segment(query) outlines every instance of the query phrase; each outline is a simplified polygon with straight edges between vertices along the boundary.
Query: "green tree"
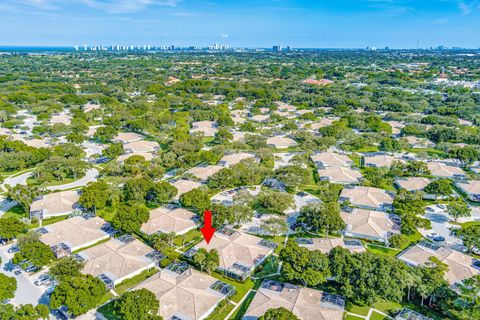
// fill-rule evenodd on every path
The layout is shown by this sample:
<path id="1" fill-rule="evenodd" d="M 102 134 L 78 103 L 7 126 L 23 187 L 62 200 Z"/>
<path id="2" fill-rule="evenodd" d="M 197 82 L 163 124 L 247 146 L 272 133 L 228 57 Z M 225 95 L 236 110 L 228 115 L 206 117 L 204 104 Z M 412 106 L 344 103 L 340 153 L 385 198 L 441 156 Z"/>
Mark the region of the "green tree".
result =
<path id="1" fill-rule="evenodd" d="M 280 214 L 284 214 L 287 209 L 293 208 L 294 204 L 293 196 L 287 193 L 268 189 L 261 191 L 257 198 L 257 202 L 263 212 L 267 213 Z"/>
<path id="2" fill-rule="evenodd" d="M 283 167 L 277 170 L 275 175 L 278 180 L 282 182 L 288 187 L 294 190 L 299 187 L 303 185 L 308 184 L 310 178 L 311 172 L 307 169 L 305 169 L 298 165 L 289 166 Z"/>
<path id="3" fill-rule="evenodd" d="M 288 230 L 288 225 L 285 218 L 281 217 L 277 217 L 273 216 L 266 219 L 261 223 L 260 227 L 266 231 L 268 233 L 274 236 L 274 237 L 281 234 L 286 233 Z"/>
<path id="4" fill-rule="evenodd" d="M 308 229 L 315 232 L 324 232 L 327 236 L 331 231 L 337 232 L 344 229 L 346 226 L 341 217 L 340 216 L 340 205 L 336 202 L 325 202 L 327 203 L 310 204 L 302 208 L 296 222 L 300 223 L 305 224 Z"/>
<path id="5" fill-rule="evenodd" d="M 38 267 L 42 267 L 49 264 L 55 259 L 54 255 L 49 246 L 38 240 L 38 238 L 34 239 L 35 238 L 27 236 L 23 236 L 18 238 L 18 244 L 20 251 L 15 254 L 12 261 L 17 264 L 24 260 L 28 260 L 31 264 Z"/>
<path id="6" fill-rule="evenodd" d="M 210 274 L 217 268 L 218 268 L 220 261 L 218 252 L 214 249 L 208 251 L 204 248 L 202 248 L 197 251 L 193 257 L 193 262 L 199 266 L 202 271 L 205 271 Z"/>
<path id="7" fill-rule="evenodd" d="M 90 275 L 83 275 L 79 276 L 63 279 L 55 289 L 51 295 L 50 304 L 51 308 L 56 309 L 64 305 L 73 316 L 78 316 L 85 313 L 98 305 L 101 299 L 104 295 L 106 291 L 105 285 L 101 280 Z"/>
<path id="8" fill-rule="evenodd" d="M 455 232 L 456 236 L 463 240 L 463 243 L 467 248 L 470 251 L 475 248 L 480 248 L 480 225 L 474 225 L 468 227 L 455 230 Z"/>
<path id="9" fill-rule="evenodd" d="M 53 276 L 57 280 L 61 281 L 63 279 L 67 279 L 72 277 L 76 277 L 81 275 L 81 271 L 84 265 L 84 264 L 76 259 L 72 256 L 67 256 L 57 261 L 51 266 L 49 270 L 49 274 Z"/>
<path id="10" fill-rule="evenodd" d="M 96 213 L 97 209 L 100 210 L 104 209 L 109 201 L 110 197 L 111 189 L 107 183 L 103 179 L 95 182 L 90 183 L 82 189 L 82 193 L 79 198 L 79 203 L 84 207 L 88 209 L 92 210 Z"/>
<path id="11" fill-rule="evenodd" d="M 139 231 L 142 224 L 148 221 L 149 217 L 149 211 L 143 206 L 127 204 L 121 204 L 118 208 L 116 214 L 112 220 L 112 226 L 117 229 L 119 229 L 127 233 L 134 233 Z"/>
<path id="12" fill-rule="evenodd" d="M 30 206 L 34 199 L 40 195 L 41 195 L 41 191 L 39 187 L 30 185 L 23 185 L 19 184 L 11 188 L 8 192 L 8 198 L 18 203 L 26 213 L 30 213 Z"/>
<path id="13" fill-rule="evenodd" d="M 453 217 L 455 222 L 457 222 L 458 218 L 465 217 L 469 217 L 471 214 L 471 210 L 465 202 L 461 200 L 457 200 L 457 201 L 452 202 L 451 201 L 447 207 L 447 211 L 449 215 Z"/>
<path id="14" fill-rule="evenodd" d="M 216 142 L 220 144 L 225 143 L 233 139 L 233 134 L 230 132 L 225 128 L 220 128 L 215 134 L 215 142 Z"/>
<path id="15" fill-rule="evenodd" d="M 290 240 L 280 253 L 280 258 L 283 262 L 282 274 L 287 280 L 299 282 L 303 285 L 307 286 L 316 286 L 325 282 L 330 275 L 329 262 L 327 256 L 323 254 L 318 250 L 311 251 L 308 249 L 303 247 L 299 247 L 297 243 Z"/>
<path id="16" fill-rule="evenodd" d="M 142 289 L 138 290 L 130 291 L 124 293 L 121 297 L 115 300 L 113 304 L 113 313 L 118 319 L 133 320 L 161 320 L 163 317 L 158 316 L 159 302 L 155 295 L 150 291 L 146 289 Z"/>
<path id="17" fill-rule="evenodd" d="M 299 318 L 290 311 L 282 307 L 274 309 L 268 309 L 265 313 L 265 314 L 260 317 L 259 320 L 300 320 Z"/>
<path id="18" fill-rule="evenodd" d="M 13 217 L 8 217 L 10 218 L 5 218 L 1 220 L 0 227 L 0 239 L 12 239 L 18 236 L 18 235 L 22 233 L 27 233 L 28 229 L 27 225 L 21 221 Z"/>
<path id="19" fill-rule="evenodd" d="M 17 289 L 17 282 L 15 278 L 13 277 L 9 277 L 2 273 L 0 273 L 0 301 L 4 301 L 5 300 L 14 298 L 15 294 L 15 292 Z"/>
<path id="20" fill-rule="evenodd" d="M 120 143 L 113 143 L 103 150 L 102 151 L 102 155 L 109 158 L 110 159 L 114 159 L 123 154 L 124 152 L 123 145 Z"/>
<path id="21" fill-rule="evenodd" d="M 428 194 L 432 194 L 436 197 L 441 196 L 445 197 L 451 195 L 453 191 L 452 184 L 450 180 L 446 179 L 439 179 L 432 182 L 424 188 L 424 192 Z"/>
<path id="22" fill-rule="evenodd" d="M 180 196 L 180 202 L 182 206 L 196 210 L 197 213 L 201 213 L 210 207 L 211 203 L 209 195 L 207 189 L 203 188 L 197 188 L 185 193 Z"/>

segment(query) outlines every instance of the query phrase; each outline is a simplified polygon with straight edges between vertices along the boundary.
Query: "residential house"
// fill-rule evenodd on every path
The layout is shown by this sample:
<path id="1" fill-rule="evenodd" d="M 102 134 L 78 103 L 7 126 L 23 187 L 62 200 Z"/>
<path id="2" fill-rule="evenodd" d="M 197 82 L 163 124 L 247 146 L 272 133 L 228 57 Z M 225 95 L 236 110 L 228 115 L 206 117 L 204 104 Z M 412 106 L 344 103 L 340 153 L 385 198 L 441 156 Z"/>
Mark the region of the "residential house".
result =
<path id="1" fill-rule="evenodd" d="M 230 167 L 235 165 L 246 159 L 254 159 L 257 157 L 253 154 L 251 153 L 247 153 L 241 152 L 243 153 L 237 153 L 226 155 L 223 156 L 217 164 L 217 165 L 225 167 Z"/>
<path id="2" fill-rule="evenodd" d="M 393 195 L 386 191 L 378 188 L 361 186 L 355 186 L 352 188 L 344 188 L 340 195 L 340 201 L 343 202 L 348 201 L 352 206 L 357 207 L 362 209 L 384 211 L 390 210 L 392 208 L 393 200 Z"/>
<path id="3" fill-rule="evenodd" d="M 78 253 L 74 256 L 78 260 L 84 262 L 82 273 L 98 277 L 105 283 L 108 289 L 112 289 L 121 282 L 137 275 L 144 271 L 156 266 L 158 262 L 159 253 L 142 242 L 129 235 L 125 235 L 118 238 L 113 238 L 105 242 L 89 248 Z"/>
<path id="4" fill-rule="evenodd" d="M 144 136 L 140 134 L 133 132 L 121 132 L 117 134 L 113 141 L 115 142 L 119 142 L 123 144 L 131 143 L 132 142 L 139 141 L 144 139 Z"/>
<path id="5" fill-rule="evenodd" d="M 148 235 L 152 235 L 156 233 L 167 233 L 184 234 L 197 227 L 194 221 L 195 215 L 194 213 L 186 209 L 177 207 L 177 208 L 160 207 L 150 210 L 149 220 L 141 226 L 141 231 Z"/>
<path id="6" fill-rule="evenodd" d="M 400 178 L 396 178 L 394 182 L 395 185 L 400 188 L 405 189 L 408 191 L 420 191 L 422 190 L 432 182 L 432 180 L 427 178 L 421 177 L 402 177 Z"/>
<path id="7" fill-rule="evenodd" d="M 469 180 L 471 181 L 464 182 L 460 182 L 456 183 L 456 185 L 460 190 L 466 194 L 471 201 L 480 202 L 480 181 L 478 180 Z"/>
<path id="8" fill-rule="evenodd" d="M 217 165 L 201 165 L 190 169 L 185 173 L 190 174 L 202 181 L 207 181 L 209 177 L 213 176 L 215 174 L 224 168 L 223 166 Z"/>
<path id="9" fill-rule="evenodd" d="M 284 136 L 275 136 L 268 138 L 266 142 L 268 146 L 272 146 L 278 149 L 283 149 L 291 147 L 297 145 L 296 141 L 288 137 Z"/>
<path id="10" fill-rule="evenodd" d="M 87 216 L 75 216 L 65 220 L 57 222 L 41 228 L 36 231 L 41 234 L 40 241 L 51 247 L 57 259 L 60 258 L 80 249 L 87 247 L 109 238 L 109 234 L 103 230 L 109 224 L 99 217 L 85 215 Z"/>
<path id="11" fill-rule="evenodd" d="M 431 264 L 430 258 L 435 257 L 441 262 L 447 265 L 448 269 L 445 275 L 445 279 L 452 285 L 474 276 L 480 274 L 480 266 L 477 259 L 463 253 L 444 247 L 435 244 L 425 240 L 422 240 L 417 244 L 409 248 L 400 254 L 397 258 L 408 264 L 414 266 L 425 266 Z"/>
<path id="12" fill-rule="evenodd" d="M 174 262 L 140 284 L 133 288 L 133 290 L 147 289 L 155 295 L 159 303 L 159 308 L 158 315 L 165 319 L 174 320 L 199 320 L 206 319 L 215 309 L 218 304 L 223 300 L 232 296 L 235 292 L 235 288 L 213 277 L 189 267 L 186 263 Z"/>
<path id="13" fill-rule="evenodd" d="M 192 258 L 198 250 L 202 248 L 209 250 L 214 249 L 218 251 L 220 259 L 219 269 L 227 275 L 233 278 L 244 280 L 250 275 L 254 268 L 263 262 L 266 257 L 272 254 L 277 244 L 255 236 L 231 229 L 225 228 L 219 228 L 215 233 L 209 244 L 204 240 L 193 248 L 185 253 L 185 257 Z"/>
<path id="14" fill-rule="evenodd" d="M 123 148 L 124 148 L 125 153 L 150 153 L 158 151 L 160 148 L 159 143 L 155 141 L 151 141 L 139 140 L 138 141 L 134 141 L 126 143 Z"/>
<path id="15" fill-rule="evenodd" d="M 30 206 L 30 218 L 44 219 L 50 217 L 66 215 L 70 214 L 79 209 L 78 201 L 80 196 L 77 190 L 68 190 L 64 191 L 43 195 L 35 199 Z"/>
<path id="16" fill-rule="evenodd" d="M 364 165 L 368 167 L 381 168 L 383 167 L 390 168 L 393 162 L 396 161 L 405 162 L 401 159 L 398 159 L 392 156 L 385 154 L 365 154 L 364 159 Z"/>
<path id="17" fill-rule="evenodd" d="M 348 184 L 354 184 L 360 182 L 363 177 L 360 172 L 349 167 L 334 166 L 332 167 L 328 167 L 324 169 L 320 169 L 317 171 L 320 179 L 334 183 L 347 185 Z"/>
<path id="18" fill-rule="evenodd" d="M 457 180 L 464 180 L 466 179 L 466 175 L 463 169 L 453 165 L 437 161 L 432 161 L 427 164 L 429 170 L 433 176 L 441 178 L 447 178 Z"/>
<path id="19" fill-rule="evenodd" d="M 272 280 L 264 280 L 257 291 L 242 320 L 255 320 L 261 317 L 267 310 L 281 307 L 286 309 L 302 320 L 339 320 L 343 319 L 345 303 L 345 298 L 341 296 L 328 293 L 305 287 L 300 287 L 286 283 L 283 283 Z"/>
<path id="20" fill-rule="evenodd" d="M 366 250 L 364 246 L 361 241 L 355 239 L 337 238 L 298 238 L 294 240 L 296 241 L 300 247 L 304 247 L 310 250 L 319 250 L 324 254 L 328 254 L 332 249 L 336 247 L 340 247 L 344 248 L 348 250 L 352 253 L 356 253 L 365 252 Z"/>
<path id="21" fill-rule="evenodd" d="M 215 135 L 218 130 L 218 125 L 216 122 L 212 121 L 198 121 L 196 122 L 192 122 L 192 127 L 190 130 L 190 134 L 199 133 L 200 133 L 207 137 L 211 137 L 215 136 Z"/>
<path id="22" fill-rule="evenodd" d="M 345 236 L 356 238 L 360 238 L 387 243 L 391 235 L 396 234 L 400 234 L 400 226 L 398 217 L 388 213 L 379 211 L 354 208 L 351 212 L 342 211 L 340 215 L 347 226 L 344 232 Z"/>
<path id="23" fill-rule="evenodd" d="M 179 179 L 180 180 L 175 180 L 170 182 L 170 184 L 177 188 L 177 193 L 175 197 L 176 200 L 178 200 L 182 194 L 183 194 L 199 187 L 202 185 L 200 182 L 192 181 L 191 180 Z"/>
<path id="24" fill-rule="evenodd" d="M 321 169 L 331 167 L 349 167 L 354 165 L 354 162 L 346 155 L 330 152 L 322 152 L 311 155 L 311 159 L 317 167 Z"/>

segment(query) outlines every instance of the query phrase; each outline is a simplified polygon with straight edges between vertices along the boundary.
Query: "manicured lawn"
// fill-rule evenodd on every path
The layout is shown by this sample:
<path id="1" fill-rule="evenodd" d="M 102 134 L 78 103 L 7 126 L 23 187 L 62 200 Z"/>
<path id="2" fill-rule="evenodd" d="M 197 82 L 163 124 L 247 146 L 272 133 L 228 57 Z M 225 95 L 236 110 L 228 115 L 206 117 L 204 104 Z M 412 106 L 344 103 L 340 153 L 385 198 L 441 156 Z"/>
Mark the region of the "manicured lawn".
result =
<path id="1" fill-rule="evenodd" d="M 383 315 L 376 312 L 373 312 L 371 315 L 370 320 L 381 320 L 386 319 L 388 318 Z"/>
<path id="2" fill-rule="evenodd" d="M 394 302 L 382 300 L 378 301 L 373 305 L 374 308 L 379 310 L 385 313 L 389 314 L 390 312 L 397 311 L 401 310 L 403 308 L 401 304 Z"/>
<path id="3" fill-rule="evenodd" d="M 396 256 L 399 252 L 400 254 L 400 250 L 397 250 L 371 244 L 366 244 L 367 249 L 368 251 L 376 254 L 389 256 L 392 257 Z"/>
<path id="4" fill-rule="evenodd" d="M 241 320 L 248 309 L 249 306 L 253 300 L 256 292 L 250 292 L 241 305 L 239 306 L 230 319 L 231 320 Z"/>
<path id="5" fill-rule="evenodd" d="M 114 296 L 109 290 L 102 298 L 99 303 L 99 305 L 101 305 L 105 303 L 114 297 Z"/>
<path id="6" fill-rule="evenodd" d="M 231 303 L 229 301 L 228 303 L 224 303 L 218 306 L 211 315 L 206 318 L 206 320 L 224 320 L 235 306 Z"/>
<path id="7" fill-rule="evenodd" d="M 112 220 L 116 213 L 116 210 L 97 210 L 96 214 L 100 217 L 107 221 L 112 221 Z"/>
<path id="8" fill-rule="evenodd" d="M 352 304 L 348 304 L 347 302 L 346 309 L 346 310 L 352 313 L 359 314 L 357 315 L 362 315 L 366 316 L 367 315 L 370 308 L 367 306 L 360 306 Z"/>
<path id="9" fill-rule="evenodd" d="M 413 243 L 415 243 L 421 240 L 423 236 L 422 236 L 420 232 L 416 231 L 415 232 L 415 233 L 411 235 L 406 236 L 410 242 L 410 244 L 409 245 Z M 403 249 L 405 248 L 400 248 Z"/>
<path id="10" fill-rule="evenodd" d="M 127 279 L 119 284 L 119 285 L 115 286 L 115 290 L 119 295 L 124 292 L 145 280 L 158 272 L 159 270 L 155 268 L 151 268 L 151 269 L 143 271 L 143 272 L 129 279 Z"/>
<path id="11" fill-rule="evenodd" d="M 360 317 L 352 315 L 348 315 L 350 314 L 345 313 L 343 319 L 346 320 L 365 320 L 365 318 Z"/>
<path id="12" fill-rule="evenodd" d="M 236 293 L 232 296 L 231 300 L 238 303 L 249 290 L 253 288 L 254 284 L 254 283 L 250 278 L 248 279 L 243 283 L 235 281 L 220 274 L 216 272 L 215 271 L 212 275 L 212 276 L 222 281 L 235 287 L 236 291 Z"/>
<path id="13" fill-rule="evenodd" d="M 461 228 L 466 228 L 471 226 L 480 225 L 480 221 L 471 221 L 469 222 L 461 223 L 459 224 L 463 227 Z"/>
<path id="14" fill-rule="evenodd" d="M 201 241 L 202 237 L 202 235 L 200 231 L 196 229 L 195 229 L 188 231 L 184 236 L 184 245 L 185 243 L 188 247 L 189 246 L 193 244 L 187 245 L 187 244 L 192 241 L 194 241 L 194 245 L 195 244 Z M 182 246 L 182 241 L 181 236 L 179 236 L 177 235 L 174 239 L 173 241 L 175 245 L 175 246 L 180 247 Z"/>

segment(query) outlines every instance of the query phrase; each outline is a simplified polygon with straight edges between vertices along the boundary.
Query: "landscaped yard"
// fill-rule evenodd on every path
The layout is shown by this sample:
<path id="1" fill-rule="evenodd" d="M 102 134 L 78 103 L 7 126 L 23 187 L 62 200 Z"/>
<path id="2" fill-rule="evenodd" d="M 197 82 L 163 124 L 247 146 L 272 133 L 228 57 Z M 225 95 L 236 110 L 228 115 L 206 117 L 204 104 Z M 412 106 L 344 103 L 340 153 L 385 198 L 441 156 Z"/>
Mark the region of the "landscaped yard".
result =
<path id="1" fill-rule="evenodd" d="M 222 281 L 235 287 L 236 291 L 236 293 L 232 296 L 231 300 L 235 302 L 239 302 L 248 291 L 254 287 L 254 281 L 249 278 L 243 283 L 232 280 L 216 272 L 215 271 L 212 275 L 212 276 Z"/>
<path id="2" fill-rule="evenodd" d="M 240 320 L 242 319 L 250 304 L 255 296 L 255 292 L 250 292 L 243 302 L 237 309 L 234 314 L 230 317 L 230 320 Z"/>
<path id="3" fill-rule="evenodd" d="M 352 315 L 350 315 L 346 313 L 345 312 L 343 319 L 346 320 L 365 320 L 365 318 Z"/>
<path id="4" fill-rule="evenodd" d="M 385 247 L 373 244 L 368 243 L 367 242 L 366 247 L 368 251 L 376 254 L 389 256 L 392 257 L 396 256 L 399 252 L 400 254 L 400 250 Z"/>
<path id="5" fill-rule="evenodd" d="M 279 261 L 278 263 L 278 258 L 275 256 L 269 256 L 258 268 L 257 266 L 257 270 L 253 276 L 257 278 L 264 277 L 274 274 L 278 271 Z"/>
<path id="6" fill-rule="evenodd" d="M 182 237 L 184 237 L 183 242 L 183 244 L 188 246 L 189 247 L 201 241 L 202 237 L 202 235 L 200 231 L 196 229 L 194 229 L 187 232 L 187 233 L 182 236 L 178 235 L 174 238 L 173 243 L 174 241 L 175 246 L 180 247 L 182 246 Z M 188 243 L 192 241 L 194 241 L 194 243 L 190 244 Z"/>
<path id="7" fill-rule="evenodd" d="M 126 291 L 136 285 L 142 282 L 153 275 L 157 273 L 159 270 L 155 268 L 151 268 L 151 269 L 143 271 L 143 272 L 129 279 L 127 279 L 116 286 L 114 290 L 120 295 L 122 293 Z"/>
<path id="8" fill-rule="evenodd" d="M 224 320 L 235 306 L 235 305 L 229 302 L 224 302 L 219 305 L 210 316 L 207 317 L 206 320 Z"/>
<path id="9" fill-rule="evenodd" d="M 381 314 L 376 312 L 372 312 L 371 317 L 370 315 L 370 320 L 380 320 L 387 319 L 387 317 Z"/>
<path id="10" fill-rule="evenodd" d="M 346 306 L 346 310 L 350 312 L 355 314 L 362 315 L 366 316 L 367 315 L 370 308 L 367 306 L 360 306 L 352 304 L 347 304 Z"/>

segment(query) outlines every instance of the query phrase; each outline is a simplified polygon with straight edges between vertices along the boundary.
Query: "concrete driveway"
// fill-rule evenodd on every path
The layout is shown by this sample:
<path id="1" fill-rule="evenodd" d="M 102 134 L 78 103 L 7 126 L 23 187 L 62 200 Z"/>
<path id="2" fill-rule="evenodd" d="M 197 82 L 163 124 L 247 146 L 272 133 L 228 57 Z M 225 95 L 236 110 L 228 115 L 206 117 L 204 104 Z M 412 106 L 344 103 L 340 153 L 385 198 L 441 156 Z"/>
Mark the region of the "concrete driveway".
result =
<path id="1" fill-rule="evenodd" d="M 90 182 L 92 182 L 96 181 L 98 176 L 99 172 L 96 168 L 90 168 L 82 178 L 73 182 L 61 185 L 47 187 L 48 190 L 52 191 L 56 191 L 82 187 L 86 185 Z"/>
<path id="2" fill-rule="evenodd" d="M 0 272 L 1 272 L 10 277 L 15 277 L 17 281 L 17 289 L 15 293 L 15 297 L 10 302 L 16 305 L 29 304 L 36 305 L 40 303 L 47 304 L 49 303 L 49 297 L 44 293 L 47 288 L 43 286 L 38 287 L 33 283 L 39 276 L 41 272 L 31 275 L 24 272 L 16 276 L 12 271 L 12 265 L 10 261 L 13 256 L 14 255 L 7 252 L 11 245 L 6 246 L 0 246 L 0 256 L 2 260 L 2 263 L 0 267 Z"/>
<path id="3" fill-rule="evenodd" d="M 431 207 L 436 211 L 432 212 L 426 211 L 424 217 L 430 221 L 431 225 L 431 229 L 428 230 L 424 229 L 419 229 L 419 232 L 425 237 L 432 233 L 436 233 L 441 236 L 445 237 L 445 245 L 460 248 L 463 246 L 462 240 L 451 235 L 450 234 L 451 229 L 455 227 L 449 222 L 451 219 L 447 212 L 433 205 Z"/>

